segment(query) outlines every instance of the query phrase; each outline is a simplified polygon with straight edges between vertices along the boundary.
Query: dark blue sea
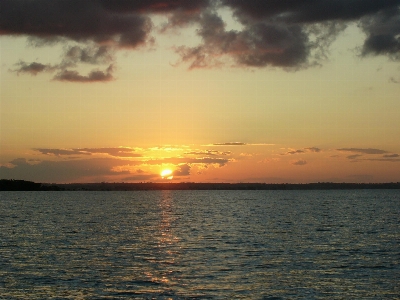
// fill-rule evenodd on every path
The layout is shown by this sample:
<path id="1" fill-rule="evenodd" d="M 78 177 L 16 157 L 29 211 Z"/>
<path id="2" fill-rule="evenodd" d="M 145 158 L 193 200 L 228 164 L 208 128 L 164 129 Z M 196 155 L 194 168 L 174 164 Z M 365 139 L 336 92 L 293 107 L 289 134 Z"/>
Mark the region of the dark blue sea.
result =
<path id="1" fill-rule="evenodd" d="M 400 190 L 343 190 L 339 191 L 153 191 L 117 192 L 0 192 L 0 299 L 270 299 L 400 299 Z"/>

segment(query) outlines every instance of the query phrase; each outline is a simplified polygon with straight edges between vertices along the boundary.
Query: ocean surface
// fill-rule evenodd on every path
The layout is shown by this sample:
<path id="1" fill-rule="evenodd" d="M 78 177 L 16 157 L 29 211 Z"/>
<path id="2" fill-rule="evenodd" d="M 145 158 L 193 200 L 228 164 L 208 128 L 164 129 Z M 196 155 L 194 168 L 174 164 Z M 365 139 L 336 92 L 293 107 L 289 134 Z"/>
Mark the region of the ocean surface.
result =
<path id="1" fill-rule="evenodd" d="M 126 192 L 0 192 L 0 299 L 270 299 L 400 299 L 400 190 L 336 190 L 332 191 L 148 191 Z"/>

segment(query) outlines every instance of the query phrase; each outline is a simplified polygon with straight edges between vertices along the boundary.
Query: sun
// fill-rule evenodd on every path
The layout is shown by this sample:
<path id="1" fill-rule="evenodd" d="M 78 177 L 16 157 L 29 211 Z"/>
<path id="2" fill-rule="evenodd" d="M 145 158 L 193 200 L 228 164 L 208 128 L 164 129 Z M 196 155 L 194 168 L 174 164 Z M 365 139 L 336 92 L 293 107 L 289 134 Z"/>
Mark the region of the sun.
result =
<path id="1" fill-rule="evenodd" d="M 160 174 L 163 179 L 165 178 L 168 179 L 173 179 L 173 174 L 172 176 L 173 171 L 170 169 L 165 169 L 161 171 Z"/>

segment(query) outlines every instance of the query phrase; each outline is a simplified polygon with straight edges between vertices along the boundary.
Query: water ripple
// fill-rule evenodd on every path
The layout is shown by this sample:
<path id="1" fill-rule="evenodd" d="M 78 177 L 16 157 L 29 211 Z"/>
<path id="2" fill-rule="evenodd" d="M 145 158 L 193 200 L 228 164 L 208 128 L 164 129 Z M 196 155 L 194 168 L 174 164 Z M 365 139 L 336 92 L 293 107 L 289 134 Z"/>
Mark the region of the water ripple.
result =
<path id="1" fill-rule="evenodd" d="M 2 192 L 0 205 L 0 294 L 2 299 L 116 299 L 353 299 L 399 299 L 400 223 L 400 196 L 397 191 L 361 191 L 166 191 L 130 192 Z"/>

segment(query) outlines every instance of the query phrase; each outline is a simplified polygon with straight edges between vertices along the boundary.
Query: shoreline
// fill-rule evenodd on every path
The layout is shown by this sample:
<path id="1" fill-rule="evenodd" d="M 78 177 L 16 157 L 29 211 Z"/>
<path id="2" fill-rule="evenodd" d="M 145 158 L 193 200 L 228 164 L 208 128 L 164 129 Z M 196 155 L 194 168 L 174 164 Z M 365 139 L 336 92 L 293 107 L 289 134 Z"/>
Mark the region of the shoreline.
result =
<path id="1" fill-rule="evenodd" d="M 140 183 L 109 183 L 105 182 L 97 183 L 73 183 L 59 184 L 39 183 L 22 180 L 10 180 L 0 179 L 0 191 L 138 191 L 161 190 L 344 190 L 367 189 L 400 189 L 400 182 L 382 183 L 342 183 L 324 182 L 297 184 L 291 183 L 281 183 L 277 184 L 273 183 L 208 183 L 183 182 L 177 183 L 156 183 L 152 182 Z"/>

